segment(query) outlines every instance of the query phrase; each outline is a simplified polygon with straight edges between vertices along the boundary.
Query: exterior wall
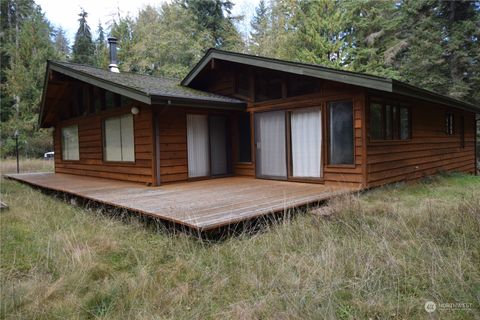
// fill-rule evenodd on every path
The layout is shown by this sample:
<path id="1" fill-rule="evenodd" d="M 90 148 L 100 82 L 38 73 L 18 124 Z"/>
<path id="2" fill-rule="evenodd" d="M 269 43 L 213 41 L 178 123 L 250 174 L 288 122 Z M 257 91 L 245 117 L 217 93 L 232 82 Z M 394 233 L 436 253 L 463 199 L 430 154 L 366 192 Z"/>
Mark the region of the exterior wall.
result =
<path id="1" fill-rule="evenodd" d="M 156 112 L 155 120 L 158 125 L 158 135 L 160 154 L 159 166 L 160 168 L 160 183 L 166 183 L 188 181 L 188 166 L 187 143 L 187 132 L 186 117 L 187 113 L 208 114 L 221 114 L 231 117 L 232 112 L 219 110 L 214 110 L 194 108 L 187 108 L 176 106 L 155 106 Z M 232 146 L 234 142 L 232 137 Z"/>
<path id="2" fill-rule="evenodd" d="M 367 175 L 368 188 L 394 182 L 413 180 L 443 171 L 460 171 L 470 173 L 474 173 L 475 154 L 474 113 L 453 109 L 447 107 L 412 101 L 408 103 L 411 107 L 412 126 L 411 139 L 406 141 L 386 141 L 376 142 L 367 141 Z M 455 135 L 449 135 L 445 134 L 445 115 L 446 111 L 455 113 Z M 463 114 L 465 121 L 464 127 L 465 133 L 464 149 L 461 147 L 460 118 Z M 369 122 L 367 118 L 367 128 Z"/>
<path id="3" fill-rule="evenodd" d="M 109 110 L 94 114 L 71 119 L 57 123 L 54 132 L 55 172 L 99 177 L 113 179 L 125 180 L 150 184 L 154 184 L 154 172 L 153 161 L 154 149 L 152 129 L 151 107 L 137 103 L 137 107 L 141 110 L 139 114 L 134 116 L 135 163 L 109 162 L 103 160 L 103 132 L 102 134 L 103 119 L 112 116 L 129 113 L 132 106 Z M 78 124 L 79 146 L 80 161 L 68 161 L 62 160 L 61 133 L 61 128 L 65 126 Z"/>

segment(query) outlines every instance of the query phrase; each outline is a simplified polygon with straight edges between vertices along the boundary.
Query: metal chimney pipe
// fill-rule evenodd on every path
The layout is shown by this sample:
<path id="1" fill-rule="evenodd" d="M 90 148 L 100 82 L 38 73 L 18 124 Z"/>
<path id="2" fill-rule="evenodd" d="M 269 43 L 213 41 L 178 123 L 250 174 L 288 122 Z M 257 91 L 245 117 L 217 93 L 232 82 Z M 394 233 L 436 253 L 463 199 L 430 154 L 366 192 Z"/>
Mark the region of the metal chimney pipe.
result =
<path id="1" fill-rule="evenodd" d="M 107 39 L 109 44 L 110 58 L 109 70 L 112 72 L 118 73 L 120 72 L 118 68 L 117 61 L 117 38 L 113 37 L 108 37 Z"/>

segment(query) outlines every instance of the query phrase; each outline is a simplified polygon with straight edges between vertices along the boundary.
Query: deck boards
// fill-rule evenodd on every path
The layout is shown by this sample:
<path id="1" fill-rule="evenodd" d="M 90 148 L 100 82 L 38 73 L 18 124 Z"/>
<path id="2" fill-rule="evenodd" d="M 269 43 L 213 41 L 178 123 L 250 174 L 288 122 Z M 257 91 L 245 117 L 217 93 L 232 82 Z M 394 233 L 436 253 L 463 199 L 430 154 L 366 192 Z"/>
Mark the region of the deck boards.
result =
<path id="1" fill-rule="evenodd" d="M 305 183 L 264 180 L 247 177 L 233 177 L 171 184 L 158 187 L 148 187 L 136 183 L 84 176 L 54 173 L 30 173 L 28 174 L 10 174 L 5 177 L 47 189 L 64 192 L 87 199 L 130 210 L 190 227 L 201 231 L 205 231 L 272 213 L 324 200 L 339 194 L 351 192 L 348 188 Z"/>

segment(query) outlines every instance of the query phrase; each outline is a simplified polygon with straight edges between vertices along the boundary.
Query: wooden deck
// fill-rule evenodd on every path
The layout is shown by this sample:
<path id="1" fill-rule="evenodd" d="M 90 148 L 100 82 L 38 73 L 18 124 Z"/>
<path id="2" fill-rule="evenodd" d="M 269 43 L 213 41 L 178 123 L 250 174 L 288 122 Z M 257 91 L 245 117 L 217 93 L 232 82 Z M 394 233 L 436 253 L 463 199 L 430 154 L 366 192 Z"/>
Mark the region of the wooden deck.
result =
<path id="1" fill-rule="evenodd" d="M 321 184 L 313 184 L 255 179 L 247 177 L 232 177 L 191 182 L 178 183 L 156 187 L 149 187 L 134 183 L 84 176 L 54 173 L 30 173 L 28 174 L 10 174 L 5 177 L 46 189 L 58 191 L 121 208 L 125 208 L 135 212 L 180 224 L 201 231 L 205 231 L 261 216 L 308 204 L 314 204 L 340 194 L 353 191 L 351 189 L 340 187 L 328 187 Z"/>

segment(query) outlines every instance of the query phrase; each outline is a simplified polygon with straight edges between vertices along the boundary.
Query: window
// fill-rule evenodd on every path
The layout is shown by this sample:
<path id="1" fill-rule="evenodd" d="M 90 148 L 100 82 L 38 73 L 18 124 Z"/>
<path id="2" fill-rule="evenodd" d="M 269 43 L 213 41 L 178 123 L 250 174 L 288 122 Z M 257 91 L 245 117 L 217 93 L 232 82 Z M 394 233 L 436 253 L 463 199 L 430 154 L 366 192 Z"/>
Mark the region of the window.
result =
<path id="1" fill-rule="evenodd" d="M 134 141 L 133 118 L 131 114 L 109 118 L 104 120 L 104 159 L 107 161 L 127 161 L 131 162 L 135 161 L 134 148 Z"/>
<path id="2" fill-rule="evenodd" d="M 454 114 L 452 113 L 447 113 L 446 116 L 446 121 L 445 126 L 446 124 L 445 131 L 447 135 L 452 135 L 455 133 L 454 130 L 455 123 L 454 122 Z"/>
<path id="3" fill-rule="evenodd" d="M 409 108 L 397 105 L 375 102 L 370 104 L 370 138 L 373 140 L 405 140 L 410 139 L 411 126 L 410 113 Z"/>
<path id="4" fill-rule="evenodd" d="M 238 122 L 238 162 L 251 162 L 251 135 L 250 114 L 247 113 L 239 115 Z"/>
<path id="5" fill-rule="evenodd" d="M 256 74 L 255 81 L 255 101 L 259 102 L 276 99 L 282 98 L 282 92 L 283 76 L 282 74 L 261 72 Z"/>
<path id="6" fill-rule="evenodd" d="M 236 74 L 235 88 L 235 92 L 240 95 L 246 97 L 248 97 L 250 92 L 250 86 L 249 77 L 247 73 L 241 72 Z"/>
<path id="7" fill-rule="evenodd" d="M 304 77 L 296 76 L 289 76 L 287 83 L 287 93 L 288 97 L 310 94 L 315 92 L 319 90 L 319 84 L 317 79 L 313 78 Z"/>
<path id="8" fill-rule="evenodd" d="M 353 106 L 351 101 L 345 101 L 341 102 L 331 102 L 328 104 L 329 126 L 328 130 L 329 134 L 329 149 L 328 156 L 329 164 L 336 165 L 350 165 L 354 164 L 354 143 L 353 110 Z"/>
<path id="9" fill-rule="evenodd" d="M 61 129 L 62 158 L 64 160 L 79 160 L 79 149 L 78 130 L 78 126 L 76 125 L 65 127 Z"/>

